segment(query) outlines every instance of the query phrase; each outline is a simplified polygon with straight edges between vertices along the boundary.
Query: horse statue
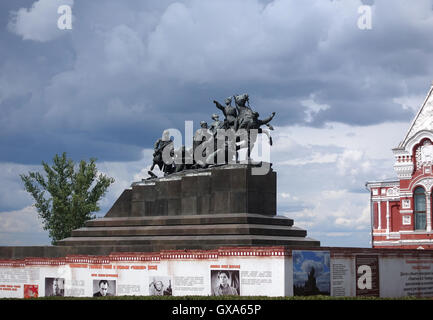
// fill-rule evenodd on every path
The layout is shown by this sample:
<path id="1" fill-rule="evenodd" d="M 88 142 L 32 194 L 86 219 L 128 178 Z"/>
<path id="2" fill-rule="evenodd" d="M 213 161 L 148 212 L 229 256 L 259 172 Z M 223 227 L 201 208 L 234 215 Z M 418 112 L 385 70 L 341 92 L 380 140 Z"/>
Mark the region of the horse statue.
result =
<path id="1" fill-rule="evenodd" d="M 234 158 L 237 163 L 239 159 L 238 151 L 247 148 L 248 161 L 250 160 L 251 152 L 257 139 L 257 134 L 265 134 L 268 136 L 270 145 L 272 145 L 272 138 L 268 130 L 264 130 L 261 128 L 264 124 L 271 130 L 275 129 L 269 123 L 275 115 L 273 111 L 270 116 L 264 119 L 259 119 L 259 113 L 255 111 L 249 106 L 249 95 L 245 93 L 240 95 L 234 95 L 233 99 L 235 103 L 235 107 L 231 106 L 232 98 L 225 99 L 225 106 L 221 105 L 218 101 L 213 100 L 217 108 L 221 110 L 225 117 L 224 122 L 220 121 L 217 114 L 212 115 L 213 122 L 209 128 L 206 121 L 200 121 L 201 128 L 194 135 L 192 148 L 186 149 L 184 145 L 179 150 L 174 150 L 173 142 L 167 130 L 163 132 L 162 138 L 157 140 L 154 146 L 153 163 L 149 172 L 150 180 L 157 177 L 151 172 L 156 164 L 165 175 L 184 171 L 184 170 L 205 168 L 212 165 L 218 165 L 230 163 Z M 173 161 L 166 164 L 163 160 L 163 153 Z"/>
<path id="2" fill-rule="evenodd" d="M 269 123 L 275 115 L 275 111 L 267 118 L 263 120 L 259 119 L 259 113 L 252 110 L 249 104 L 249 97 L 247 93 L 235 96 L 234 97 L 235 105 L 238 111 L 238 114 L 236 126 L 236 130 L 242 129 L 247 130 L 248 134 L 247 139 L 240 140 L 238 145 L 240 149 L 244 148 L 248 148 L 248 158 L 250 158 L 250 154 L 255 142 L 256 142 L 257 135 L 252 136 L 250 133 L 250 129 L 256 129 L 258 134 L 265 134 L 268 136 L 270 145 L 272 145 L 272 138 L 267 130 L 264 131 L 260 126 L 265 125 L 271 130 L 273 130 L 273 128 Z"/>

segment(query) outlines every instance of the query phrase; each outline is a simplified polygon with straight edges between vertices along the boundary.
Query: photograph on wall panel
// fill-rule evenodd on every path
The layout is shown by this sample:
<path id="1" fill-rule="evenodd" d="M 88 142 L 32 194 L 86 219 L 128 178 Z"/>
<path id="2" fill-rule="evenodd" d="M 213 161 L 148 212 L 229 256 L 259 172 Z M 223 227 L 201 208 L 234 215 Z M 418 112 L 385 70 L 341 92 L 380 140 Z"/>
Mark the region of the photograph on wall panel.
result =
<path id="1" fill-rule="evenodd" d="M 240 295 L 240 287 L 239 274 L 239 270 L 211 270 L 211 290 L 213 296 L 236 295 Z"/>
<path id="2" fill-rule="evenodd" d="M 64 289 L 65 279 L 63 278 L 58 278 L 46 277 L 45 280 L 45 296 L 64 296 Z"/>
<path id="3" fill-rule="evenodd" d="M 94 280 L 93 281 L 93 297 L 112 296 L 116 296 L 116 280 L 96 279 Z"/>
<path id="4" fill-rule="evenodd" d="M 152 296 L 172 296 L 172 278 L 169 276 L 155 276 L 153 277 L 149 277 L 149 295 Z"/>
<path id="5" fill-rule="evenodd" d="M 330 295 L 330 251 L 309 251 L 293 250 L 292 254 L 293 260 L 293 292 L 295 296 L 327 295 Z"/>

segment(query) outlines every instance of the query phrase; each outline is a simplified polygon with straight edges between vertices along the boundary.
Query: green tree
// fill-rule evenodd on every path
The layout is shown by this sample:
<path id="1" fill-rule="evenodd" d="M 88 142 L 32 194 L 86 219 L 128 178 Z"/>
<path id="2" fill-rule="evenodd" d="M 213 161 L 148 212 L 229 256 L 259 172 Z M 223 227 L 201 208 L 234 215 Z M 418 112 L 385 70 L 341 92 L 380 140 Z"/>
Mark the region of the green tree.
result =
<path id="1" fill-rule="evenodd" d="M 35 206 L 40 217 L 43 221 L 44 229 L 49 231 L 49 235 L 52 240 L 52 244 L 71 235 L 71 231 L 84 226 L 85 221 L 96 217 L 91 214 L 100 210 L 98 202 L 105 194 L 108 188 L 115 180 L 102 174 L 97 175 L 97 169 L 95 163 L 96 159 L 91 158 L 88 164 L 83 159 L 77 166 L 71 159 L 67 159 L 65 151 L 62 156 L 54 155 L 52 167 L 43 161 L 42 165 L 46 175 L 44 176 L 38 172 L 29 172 L 28 175 L 21 174 L 20 176 L 24 184 L 26 191 L 29 192 L 36 201 Z"/>

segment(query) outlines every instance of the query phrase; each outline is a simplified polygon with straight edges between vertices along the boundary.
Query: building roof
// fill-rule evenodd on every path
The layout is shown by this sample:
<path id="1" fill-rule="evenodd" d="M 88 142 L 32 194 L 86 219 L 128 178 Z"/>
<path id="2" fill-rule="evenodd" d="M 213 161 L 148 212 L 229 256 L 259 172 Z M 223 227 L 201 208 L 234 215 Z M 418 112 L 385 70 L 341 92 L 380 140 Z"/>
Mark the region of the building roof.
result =
<path id="1" fill-rule="evenodd" d="M 424 130 L 433 131 L 433 116 L 432 118 L 433 112 L 433 81 L 430 88 L 430 89 L 421 107 L 414 118 L 404 139 L 399 145 L 398 148 L 404 148 L 410 138 L 420 131 Z"/>

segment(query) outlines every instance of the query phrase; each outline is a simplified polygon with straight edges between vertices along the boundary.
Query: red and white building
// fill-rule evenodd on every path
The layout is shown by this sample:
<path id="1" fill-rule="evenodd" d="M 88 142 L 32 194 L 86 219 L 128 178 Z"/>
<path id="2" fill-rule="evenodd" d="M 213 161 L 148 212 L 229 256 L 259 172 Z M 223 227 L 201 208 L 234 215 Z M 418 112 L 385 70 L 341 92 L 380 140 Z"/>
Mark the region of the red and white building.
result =
<path id="1" fill-rule="evenodd" d="M 394 168 L 397 175 L 397 179 L 367 182 L 366 186 L 371 193 L 371 210 L 372 244 L 374 248 L 433 249 L 432 213 L 433 203 L 433 119 L 433 83 L 422 106 L 415 117 L 403 141 L 393 151 L 395 158 Z"/>

